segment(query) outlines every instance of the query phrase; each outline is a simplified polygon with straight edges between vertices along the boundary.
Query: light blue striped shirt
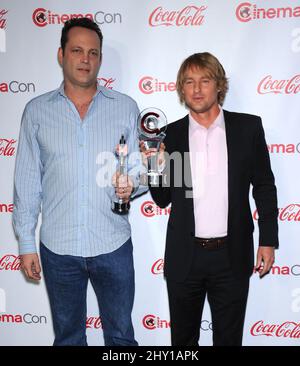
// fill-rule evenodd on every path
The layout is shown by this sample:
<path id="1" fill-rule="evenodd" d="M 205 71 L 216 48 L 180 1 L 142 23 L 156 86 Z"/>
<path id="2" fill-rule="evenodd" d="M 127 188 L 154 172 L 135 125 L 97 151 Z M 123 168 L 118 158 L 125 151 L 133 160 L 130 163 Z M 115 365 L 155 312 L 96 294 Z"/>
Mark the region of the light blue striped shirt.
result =
<path id="1" fill-rule="evenodd" d="M 111 201 L 114 191 L 109 174 L 106 174 L 106 163 L 103 152 L 113 153 L 123 133 L 127 139 L 129 154 L 135 151 L 138 157 L 137 117 L 139 112 L 136 102 L 124 94 L 97 85 L 97 91 L 83 120 L 73 104 L 64 93 L 64 83 L 58 89 L 35 98 L 26 105 L 22 118 L 15 172 L 13 226 L 18 237 L 20 254 L 36 253 L 35 232 L 40 211 L 42 212 L 42 221 L 39 239 L 54 253 L 86 257 L 112 252 L 121 246 L 132 235 L 127 215 L 121 216 L 111 212 Z M 145 186 L 138 186 L 139 170 L 142 169 L 140 158 L 129 164 L 129 174 L 135 175 L 136 195 L 148 190 Z M 99 186 L 99 179 L 109 181 L 109 186 L 103 187 Z"/>

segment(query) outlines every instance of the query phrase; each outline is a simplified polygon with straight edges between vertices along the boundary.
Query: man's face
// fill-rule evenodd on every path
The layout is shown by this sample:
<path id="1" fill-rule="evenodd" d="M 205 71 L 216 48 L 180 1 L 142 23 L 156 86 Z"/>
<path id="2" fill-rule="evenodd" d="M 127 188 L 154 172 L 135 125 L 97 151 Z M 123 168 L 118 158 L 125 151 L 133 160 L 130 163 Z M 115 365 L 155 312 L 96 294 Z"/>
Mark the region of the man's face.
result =
<path id="1" fill-rule="evenodd" d="M 92 30 L 81 27 L 75 27 L 70 29 L 68 36 L 68 40 L 65 46 L 64 55 L 60 47 L 58 54 L 59 61 L 63 69 L 63 71 L 65 82 L 68 82 L 74 86 L 87 87 L 95 85 L 101 62 L 100 40 L 96 32 Z"/>
<path id="2" fill-rule="evenodd" d="M 196 113 L 203 113 L 208 112 L 214 108 L 218 106 L 218 93 L 217 84 L 215 80 L 210 77 L 208 71 L 204 69 L 193 67 L 195 68 L 190 68 L 185 72 L 184 77 L 182 91 L 184 99 L 186 105 L 192 112 Z"/>

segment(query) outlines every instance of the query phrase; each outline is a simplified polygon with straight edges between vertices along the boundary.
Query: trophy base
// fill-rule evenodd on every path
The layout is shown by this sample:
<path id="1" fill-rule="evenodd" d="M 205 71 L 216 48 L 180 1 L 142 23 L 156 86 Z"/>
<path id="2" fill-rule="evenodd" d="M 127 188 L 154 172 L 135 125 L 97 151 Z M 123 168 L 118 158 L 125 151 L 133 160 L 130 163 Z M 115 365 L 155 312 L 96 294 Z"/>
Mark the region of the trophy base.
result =
<path id="1" fill-rule="evenodd" d="M 155 172 L 148 172 L 148 181 L 149 185 L 154 186 L 158 186 L 159 184 L 159 180 L 160 174 Z"/>
<path id="2" fill-rule="evenodd" d="M 128 214 L 130 207 L 130 202 L 122 203 L 113 201 L 112 203 L 112 207 L 111 208 L 113 212 L 120 215 L 124 215 Z"/>

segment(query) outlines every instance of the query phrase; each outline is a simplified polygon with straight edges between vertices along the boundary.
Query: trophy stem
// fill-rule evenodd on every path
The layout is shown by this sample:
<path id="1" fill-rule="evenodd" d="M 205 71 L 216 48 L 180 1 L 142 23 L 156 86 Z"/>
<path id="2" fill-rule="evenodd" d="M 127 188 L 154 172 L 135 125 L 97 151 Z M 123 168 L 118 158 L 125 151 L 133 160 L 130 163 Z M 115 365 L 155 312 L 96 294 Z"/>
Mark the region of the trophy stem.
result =
<path id="1" fill-rule="evenodd" d="M 149 177 L 149 184 L 152 186 L 158 186 L 159 184 L 159 178 L 160 174 L 155 172 L 151 172 L 153 173 L 148 175 Z"/>
<path id="2" fill-rule="evenodd" d="M 127 148 L 125 139 L 123 135 L 122 135 L 119 146 L 118 157 L 118 171 L 120 176 L 122 175 L 126 175 L 127 173 Z M 113 212 L 117 214 L 122 215 L 128 214 L 130 208 L 130 204 L 128 200 L 128 202 L 124 202 L 122 198 L 117 197 L 115 193 L 114 199 L 111 202 L 111 208 Z"/>

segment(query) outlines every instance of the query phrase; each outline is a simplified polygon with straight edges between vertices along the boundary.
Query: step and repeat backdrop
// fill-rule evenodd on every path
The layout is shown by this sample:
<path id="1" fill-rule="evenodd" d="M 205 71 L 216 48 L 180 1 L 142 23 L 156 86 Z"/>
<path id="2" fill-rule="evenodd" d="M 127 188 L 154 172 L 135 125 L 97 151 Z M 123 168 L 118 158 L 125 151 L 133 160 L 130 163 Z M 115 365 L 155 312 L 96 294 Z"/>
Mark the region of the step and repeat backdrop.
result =
<path id="1" fill-rule="evenodd" d="M 300 338 L 300 173 L 300 1 L 290 0 L 257 1 L 219 0 L 73 0 L 25 0 L 0 0 L 0 212 L 0 345 L 51 345 L 53 341 L 53 329 L 48 299 L 43 280 L 38 284 L 27 281 L 20 270 L 17 242 L 12 229 L 13 193 L 13 176 L 21 116 L 26 103 L 31 99 L 61 85 L 62 73 L 57 61 L 57 52 L 63 23 L 72 17 L 87 16 L 95 20 L 102 29 L 104 37 L 102 66 L 99 73 L 99 82 L 104 86 L 128 94 L 136 100 L 140 109 L 155 107 L 164 111 L 170 123 L 188 113 L 179 102 L 175 88 L 176 75 L 181 62 L 192 53 L 208 51 L 217 56 L 223 65 L 229 78 L 229 91 L 223 107 L 227 110 L 257 114 L 262 117 L 278 192 L 279 209 L 280 248 L 276 253 L 276 261 L 269 275 L 260 280 L 256 274 L 252 276 L 244 333 L 244 346 L 298 346 Z M 136 293 L 133 315 L 136 337 L 140 345 L 151 346 L 170 345 L 170 322 L 166 286 L 163 274 L 163 260 L 166 226 L 171 208 L 158 209 L 148 192 L 133 202 L 129 217 L 132 227 L 136 276 Z M 96 297 L 89 286 L 86 328 L 89 345 L 104 345 Z M 200 340 L 201 345 L 212 345 L 212 327 L 209 307 L 206 303 L 203 315 Z M 254 204 L 251 200 L 255 228 L 255 239 L 257 244 L 257 216 Z"/>

